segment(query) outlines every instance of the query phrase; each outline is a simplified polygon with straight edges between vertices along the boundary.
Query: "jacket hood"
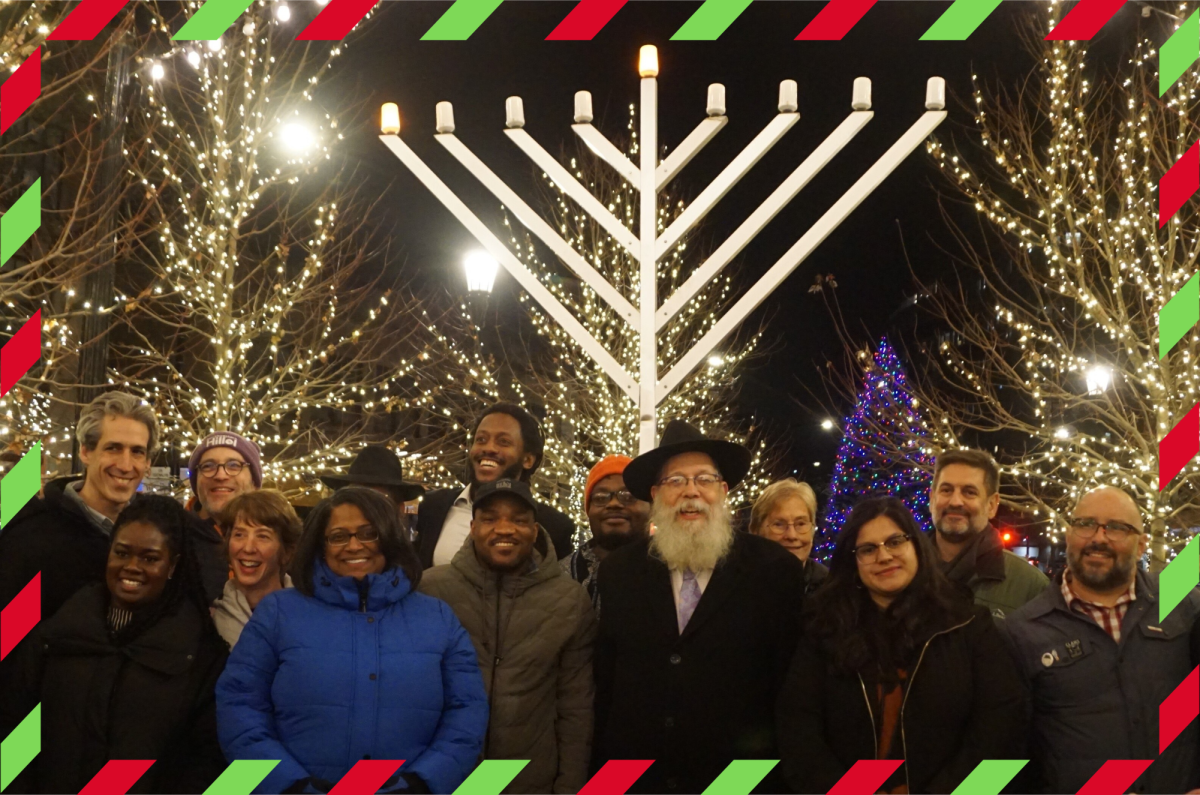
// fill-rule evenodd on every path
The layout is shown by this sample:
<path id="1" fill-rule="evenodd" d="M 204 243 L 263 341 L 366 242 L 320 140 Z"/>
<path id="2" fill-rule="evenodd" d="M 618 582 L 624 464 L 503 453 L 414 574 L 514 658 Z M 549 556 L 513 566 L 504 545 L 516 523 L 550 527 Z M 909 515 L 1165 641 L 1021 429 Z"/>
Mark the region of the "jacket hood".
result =
<path id="1" fill-rule="evenodd" d="M 411 593 L 412 587 L 407 575 L 397 566 L 376 574 L 366 575 L 361 582 L 350 576 L 339 576 L 333 573 L 323 558 L 318 557 L 313 568 L 313 594 L 315 598 L 332 606 L 355 611 L 359 610 L 365 596 L 365 611 L 372 612 L 380 611 L 399 602 Z"/>
<path id="2" fill-rule="evenodd" d="M 533 553 L 528 565 L 521 572 L 507 573 L 503 576 L 502 588 L 511 595 L 515 595 L 535 585 L 563 574 L 553 546 L 544 527 L 538 524 L 538 536 L 534 543 Z M 453 558 L 450 565 L 474 587 L 482 591 L 486 582 L 493 577 L 493 572 L 481 562 L 475 552 L 472 539 L 469 535 Z"/>

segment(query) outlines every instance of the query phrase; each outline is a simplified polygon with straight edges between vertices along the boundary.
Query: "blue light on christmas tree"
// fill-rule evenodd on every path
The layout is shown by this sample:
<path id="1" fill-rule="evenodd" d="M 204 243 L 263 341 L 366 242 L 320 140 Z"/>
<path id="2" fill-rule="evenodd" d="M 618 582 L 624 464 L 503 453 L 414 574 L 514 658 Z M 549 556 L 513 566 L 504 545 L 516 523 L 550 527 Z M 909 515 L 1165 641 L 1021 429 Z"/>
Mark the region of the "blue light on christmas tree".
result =
<path id="1" fill-rule="evenodd" d="M 899 497 L 911 511 L 924 531 L 931 531 L 931 524 L 927 506 L 933 459 L 916 439 L 924 439 L 926 434 L 908 385 L 904 367 L 885 336 L 880 342 L 872 360 L 865 369 L 863 382 L 854 410 L 842 423 L 844 438 L 837 457 L 830 485 L 830 498 L 825 509 L 815 550 L 818 558 L 826 559 L 832 551 L 835 538 L 854 505 L 867 497 L 885 495 Z M 888 449 L 895 450 L 896 444 L 881 444 L 880 439 L 894 433 L 894 439 L 909 439 L 906 461 L 898 462 L 883 452 Z"/>

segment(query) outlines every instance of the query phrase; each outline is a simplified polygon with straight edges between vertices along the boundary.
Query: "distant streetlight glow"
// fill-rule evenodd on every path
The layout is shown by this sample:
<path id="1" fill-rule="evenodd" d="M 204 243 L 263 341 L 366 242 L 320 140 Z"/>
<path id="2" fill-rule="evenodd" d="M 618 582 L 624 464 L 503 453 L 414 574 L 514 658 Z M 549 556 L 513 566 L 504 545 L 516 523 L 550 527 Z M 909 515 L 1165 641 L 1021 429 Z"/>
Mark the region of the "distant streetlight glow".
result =
<path id="1" fill-rule="evenodd" d="M 304 125 L 299 123 L 289 123 L 284 126 L 281 132 L 280 137 L 286 147 L 290 150 L 297 153 L 306 151 L 314 145 L 315 141 L 312 131 Z"/>
<path id="2" fill-rule="evenodd" d="M 276 7 L 275 12 L 276 19 L 282 22 L 286 22 L 290 20 L 291 16 L 291 12 L 286 0 L 279 0 Z"/>
<path id="3" fill-rule="evenodd" d="M 492 293 L 495 277 L 499 266 L 496 260 L 486 252 L 480 251 L 473 251 L 464 258 L 464 264 L 469 292 L 478 293 Z"/>
<path id="4" fill-rule="evenodd" d="M 150 73 L 153 80 L 161 80 L 165 75 L 165 70 L 163 66 L 159 61 L 154 61 L 151 66 Z"/>
<path id="5" fill-rule="evenodd" d="M 1104 365 L 1095 365 L 1087 371 L 1086 376 L 1087 390 L 1089 395 L 1099 395 L 1106 391 L 1111 385 L 1113 373 L 1112 368 Z"/>
<path id="6" fill-rule="evenodd" d="M 199 52 L 195 50 L 190 50 L 186 57 L 189 64 L 194 68 L 199 68 L 201 63 L 201 57 Z"/>
<path id="7" fill-rule="evenodd" d="M 822 429 L 829 430 L 833 429 L 834 425 L 833 421 L 830 419 L 824 419 L 821 424 Z"/>

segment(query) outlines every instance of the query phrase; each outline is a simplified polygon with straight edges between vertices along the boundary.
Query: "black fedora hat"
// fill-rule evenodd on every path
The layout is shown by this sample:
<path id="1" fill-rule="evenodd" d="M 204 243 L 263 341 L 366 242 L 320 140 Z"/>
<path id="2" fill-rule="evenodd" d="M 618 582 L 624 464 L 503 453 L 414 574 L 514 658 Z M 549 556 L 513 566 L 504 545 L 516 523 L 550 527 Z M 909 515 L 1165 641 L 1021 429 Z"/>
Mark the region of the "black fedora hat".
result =
<path id="1" fill-rule="evenodd" d="M 425 493 L 424 487 L 404 480 L 401 462 L 389 448 L 383 445 L 368 445 L 361 450 L 352 462 L 346 473 L 325 473 L 320 476 L 321 481 L 332 489 L 336 489 L 350 485 L 379 486 L 392 490 L 403 501 L 408 501 L 421 496 Z"/>
<path id="2" fill-rule="evenodd" d="M 670 458 L 683 453 L 694 452 L 705 453 L 711 457 L 726 483 L 733 489 L 748 473 L 752 456 L 750 451 L 743 446 L 732 442 L 705 437 L 702 432 L 685 421 L 676 419 L 669 422 L 661 435 L 659 446 L 637 457 L 626 466 L 623 475 L 626 487 L 637 499 L 651 501 L 651 489 L 657 482 L 662 468 Z"/>

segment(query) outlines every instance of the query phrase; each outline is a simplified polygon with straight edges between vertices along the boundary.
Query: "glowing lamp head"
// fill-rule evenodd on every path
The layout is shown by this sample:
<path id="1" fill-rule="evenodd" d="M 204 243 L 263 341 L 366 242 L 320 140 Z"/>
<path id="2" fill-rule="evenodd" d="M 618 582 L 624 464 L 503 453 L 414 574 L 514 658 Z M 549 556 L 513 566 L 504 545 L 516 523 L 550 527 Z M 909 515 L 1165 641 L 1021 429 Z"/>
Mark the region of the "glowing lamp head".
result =
<path id="1" fill-rule="evenodd" d="M 1087 389 L 1089 395 L 1100 395 L 1111 386 L 1113 373 L 1111 368 L 1104 365 L 1094 365 L 1085 373 Z"/>
<path id="2" fill-rule="evenodd" d="M 468 291 L 475 293 L 491 293 L 498 268 L 498 263 L 492 256 L 483 251 L 473 251 L 464 258 L 464 269 L 466 273 Z"/>
<path id="3" fill-rule="evenodd" d="M 291 12 L 286 0 L 280 0 L 275 9 L 275 15 L 277 20 L 281 22 L 286 22 L 290 20 L 291 16 Z"/>
<path id="4" fill-rule="evenodd" d="M 281 131 L 280 137 L 286 147 L 291 151 L 298 153 L 306 151 L 314 145 L 315 139 L 311 130 L 303 124 L 294 122 L 285 125 Z"/>
<path id="5" fill-rule="evenodd" d="M 154 61 L 151 66 L 150 71 L 151 78 L 157 81 L 160 80 L 165 76 L 165 70 L 163 66 L 160 62 Z"/>
<path id="6" fill-rule="evenodd" d="M 401 129 L 399 110 L 397 103 L 387 102 L 382 105 L 381 110 L 381 132 L 386 135 L 398 135 Z"/>
<path id="7" fill-rule="evenodd" d="M 639 73 L 641 77 L 646 78 L 657 77 L 659 72 L 659 65 L 657 48 L 653 45 L 645 45 L 640 48 L 639 55 Z"/>

